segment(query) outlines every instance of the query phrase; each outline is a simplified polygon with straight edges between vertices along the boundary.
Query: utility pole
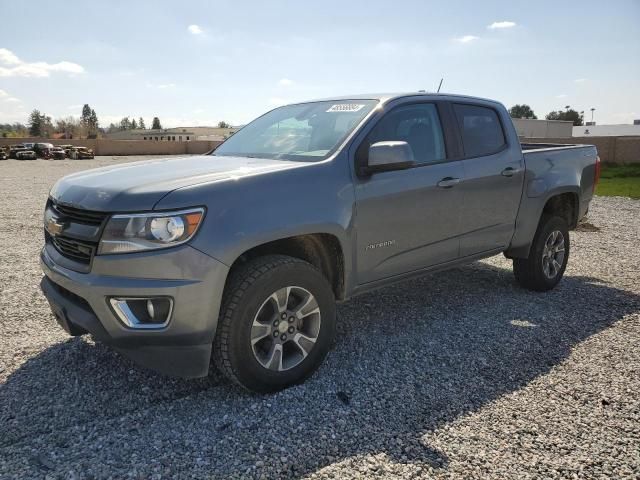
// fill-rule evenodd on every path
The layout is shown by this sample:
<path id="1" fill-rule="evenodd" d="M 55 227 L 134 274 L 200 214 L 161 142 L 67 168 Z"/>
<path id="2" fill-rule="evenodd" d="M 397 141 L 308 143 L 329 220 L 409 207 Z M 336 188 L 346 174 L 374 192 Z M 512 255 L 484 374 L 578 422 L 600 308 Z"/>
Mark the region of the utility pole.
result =
<path id="1" fill-rule="evenodd" d="M 591 112 L 591 122 L 593 126 L 594 123 L 594 114 L 595 108 L 592 107 L 590 110 Z"/>

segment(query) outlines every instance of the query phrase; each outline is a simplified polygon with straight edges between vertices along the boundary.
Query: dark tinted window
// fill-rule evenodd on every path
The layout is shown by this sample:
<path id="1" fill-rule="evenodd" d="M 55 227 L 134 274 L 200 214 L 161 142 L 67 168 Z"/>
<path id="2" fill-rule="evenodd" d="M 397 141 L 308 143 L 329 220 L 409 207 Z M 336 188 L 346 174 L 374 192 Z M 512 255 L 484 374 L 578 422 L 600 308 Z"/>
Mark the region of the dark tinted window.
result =
<path id="1" fill-rule="evenodd" d="M 488 155 L 496 152 L 502 148 L 505 144 L 504 134 L 496 111 L 490 108 L 470 105 L 454 104 L 453 107 L 462 136 L 463 144 L 466 157 L 470 157 Z"/>
<path id="2" fill-rule="evenodd" d="M 434 163 L 445 159 L 446 155 L 442 130 L 436 106 L 432 104 L 425 103 L 405 106 L 397 108 L 384 115 L 368 136 L 366 140 L 360 148 L 358 153 L 366 156 L 366 152 L 371 144 L 382 141 L 405 141 L 410 145 L 413 151 L 414 158 L 417 163 Z"/>

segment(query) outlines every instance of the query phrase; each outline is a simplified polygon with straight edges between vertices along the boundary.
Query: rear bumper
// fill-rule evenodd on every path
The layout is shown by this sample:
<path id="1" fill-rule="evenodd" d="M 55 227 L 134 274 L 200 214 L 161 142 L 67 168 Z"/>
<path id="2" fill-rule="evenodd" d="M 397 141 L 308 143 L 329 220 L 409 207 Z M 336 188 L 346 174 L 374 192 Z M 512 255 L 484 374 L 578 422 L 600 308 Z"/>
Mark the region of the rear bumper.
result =
<path id="1" fill-rule="evenodd" d="M 115 255 L 103 258 L 95 257 L 91 273 L 79 273 L 56 264 L 44 248 L 39 261 L 45 275 L 40 286 L 59 324 L 72 336 L 90 333 L 95 339 L 108 345 L 143 366 L 168 375 L 188 378 L 208 375 L 212 342 L 215 334 L 222 293 L 228 269 L 225 265 L 188 246 L 174 249 L 142 254 Z M 111 296 L 126 297 L 167 296 L 174 299 L 174 310 L 166 327 L 152 330 L 141 330 L 129 328 L 121 322 L 110 307 L 108 300 Z"/>

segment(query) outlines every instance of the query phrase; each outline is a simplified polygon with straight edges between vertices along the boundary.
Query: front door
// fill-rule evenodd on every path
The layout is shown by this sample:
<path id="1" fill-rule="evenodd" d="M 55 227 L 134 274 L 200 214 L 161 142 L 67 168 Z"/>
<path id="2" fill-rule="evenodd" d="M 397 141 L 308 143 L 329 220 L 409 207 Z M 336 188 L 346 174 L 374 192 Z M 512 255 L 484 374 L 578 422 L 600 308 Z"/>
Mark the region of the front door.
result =
<path id="1" fill-rule="evenodd" d="M 435 103 L 415 103 L 397 107 L 384 114 L 359 147 L 357 156 L 366 155 L 369 145 L 381 141 L 405 141 L 411 146 L 416 163 L 415 167 L 404 170 L 374 173 L 371 177 L 356 179 L 356 217 L 358 276 L 358 285 L 375 281 L 457 259 L 459 254 L 460 216 L 462 201 L 459 185 L 463 179 L 462 160 L 448 161 L 439 113 Z"/>

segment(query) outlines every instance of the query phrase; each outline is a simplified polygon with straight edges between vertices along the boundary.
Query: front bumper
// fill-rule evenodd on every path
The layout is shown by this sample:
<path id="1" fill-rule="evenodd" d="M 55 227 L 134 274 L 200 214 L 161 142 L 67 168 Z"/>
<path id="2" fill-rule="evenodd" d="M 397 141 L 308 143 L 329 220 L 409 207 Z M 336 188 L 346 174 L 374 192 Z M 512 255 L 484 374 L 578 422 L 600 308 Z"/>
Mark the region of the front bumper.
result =
<path id="1" fill-rule="evenodd" d="M 41 252 L 40 262 L 45 276 L 41 283 L 41 288 L 61 326 L 72 335 L 90 334 L 97 340 L 107 344 L 143 366 L 169 375 L 187 378 L 207 375 L 223 290 L 228 271 L 227 266 L 187 245 L 161 251 L 94 257 L 90 273 L 81 273 L 65 268 L 54 261 L 57 252 L 48 244 Z M 138 330 L 127 327 L 116 316 L 109 305 L 108 297 L 127 297 L 166 296 L 174 298 L 173 312 L 165 328 L 151 330 Z"/>

